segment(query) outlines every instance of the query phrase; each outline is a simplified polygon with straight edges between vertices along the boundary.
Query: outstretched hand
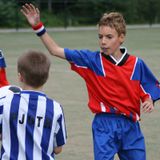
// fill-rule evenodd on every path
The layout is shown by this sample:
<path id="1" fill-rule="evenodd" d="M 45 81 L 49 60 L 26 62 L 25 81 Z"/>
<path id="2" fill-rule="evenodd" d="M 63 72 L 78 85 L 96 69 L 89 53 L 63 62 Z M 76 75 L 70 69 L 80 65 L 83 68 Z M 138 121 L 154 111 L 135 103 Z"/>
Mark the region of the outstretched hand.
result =
<path id="1" fill-rule="evenodd" d="M 40 13 L 38 8 L 37 8 L 32 4 L 25 4 L 24 6 L 23 4 L 21 11 L 22 13 L 26 18 L 31 26 L 33 26 L 37 25 L 40 21 Z"/>

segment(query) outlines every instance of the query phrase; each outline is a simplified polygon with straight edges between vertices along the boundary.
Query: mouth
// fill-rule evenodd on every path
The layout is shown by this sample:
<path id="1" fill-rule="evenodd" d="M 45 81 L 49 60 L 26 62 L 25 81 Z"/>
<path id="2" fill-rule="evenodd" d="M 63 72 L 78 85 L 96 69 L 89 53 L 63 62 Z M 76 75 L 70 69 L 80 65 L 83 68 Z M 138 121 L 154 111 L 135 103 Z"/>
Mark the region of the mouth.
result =
<path id="1" fill-rule="evenodd" d="M 106 53 L 108 53 L 109 49 L 110 48 L 107 48 L 101 47 L 101 52 Z"/>

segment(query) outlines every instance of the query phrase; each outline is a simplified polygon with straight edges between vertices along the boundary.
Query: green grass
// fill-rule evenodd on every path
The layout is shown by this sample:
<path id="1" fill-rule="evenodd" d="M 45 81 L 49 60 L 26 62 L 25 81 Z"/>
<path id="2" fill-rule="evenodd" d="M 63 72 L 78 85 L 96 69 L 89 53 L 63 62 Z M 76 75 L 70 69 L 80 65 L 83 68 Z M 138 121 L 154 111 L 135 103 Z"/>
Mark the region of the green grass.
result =
<path id="1" fill-rule="evenodd" d="M 16 76 L 17 76 L 16 69 L 16 61 L 18 56 L 29 49 L 34 49 L 44 51 L 51 58 L 52 64 L 49 80 L 44 87 L 44 91 L 51 97 L 54 98 L 63 105 L 66 119 L 68 134 L 68 139 L 67 144 L 64 148 L 63 153 L 57 156 L 57 160 L 92 160 L 93 158 L 91 125 L 92 121 L 93 115 L 89 110 L 87 106 L 87 100 L 88 98 L 84 81 L 75 73 L 70 70 L 70 65 L 66 61 L 59 59 L 55 57 L 51 57 L 39 39 L 32 33 L 20 33 L 0 33 L 0 47 L 4 52 L 8 66 L 7 71 L 8 78 L 10 82 L 14 84 L 18 84 Z M 159 67 L 160 69 L 160 59 L 159 55 L 160 51 L 160 29 L 130 29 L 127 34 L 126 41 L 124 45 L 128 48 L 128 53 L 136 55 L 143 59 L 151 69 L 158 79 L 160 80 Z M 150 114 L 142 114 L 141 126 L 146 139 L 147 159 L 152 160 L 160 159 L 159 149 L 160 147 L 160 127 L 159 123 L 160 117 L 160 109 L 157 101 L 154 112 Z M 63 47 L 76 48 L 80 49 L 83 48 L 87 48 L 93 50 L 98 50 L 97 33 L 96 31 L 70 31 L 66 32 L 50 32 L 51 36 Z"/>

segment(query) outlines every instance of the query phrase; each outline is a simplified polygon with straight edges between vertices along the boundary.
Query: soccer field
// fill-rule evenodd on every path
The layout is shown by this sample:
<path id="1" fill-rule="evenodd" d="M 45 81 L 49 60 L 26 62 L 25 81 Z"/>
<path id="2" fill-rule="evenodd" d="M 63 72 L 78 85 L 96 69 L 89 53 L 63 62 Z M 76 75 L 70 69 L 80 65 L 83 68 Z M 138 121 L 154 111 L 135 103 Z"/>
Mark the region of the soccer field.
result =
<path id="1" fill-rule="evenodd" d="M 94 115 L 90 111 L 87 106 L 87 101 L 88 97 L 84 81 L 75 73 L 70 70 L 70 65 L 65 61 L 49 55 L 48 52 L 42 44 L 39 38 L 37 38 L 35 34 L 31 32 L 24 33 L 20 32 L 0 33 L 0 47 L 4 52 L 7 64 L 7 72 L 8 80 L 13 84 L 18 84 L 17 79 L 16 65 L 17 57 L 24 52 L 30 49 L 39 50 L 44 51 L 50 57 L 52 64 L 50 72 L 50 77 L 44 88 L 44 90 L 50 97 L 55 99 L 62 104 L 64 109 L 67 127 L 68 134 L 68 138 L 67 143 L 64 148 L 62 154 L 57 156 L 57 160 L 93 160 L 92 137 L 91 126 L 92 120 Z M 143 59 L 150 68 L 159 81 L 160 79 L 160 28 L 147 28 L 143 29 L 128 29 L 125 45 L 128 49 L 128 53 L 135 55 Z M 155 105 L 155 110 L 150 114 L 146 114 L 142 113 L 141 119 L 142 119 L 140 123 L 146 140 L 147 156 L 147 160 L 156 160 L 160 159 L 160 113 L 160 104 L 158 101 Z M 70 31 L 54 32 L 50 32 L 51 36 L 63 47 L 83 49 L 85 48 L 93 50 L 98 50 L 98 40 L 97 31 L 91 30 L 93 31 Z"/>

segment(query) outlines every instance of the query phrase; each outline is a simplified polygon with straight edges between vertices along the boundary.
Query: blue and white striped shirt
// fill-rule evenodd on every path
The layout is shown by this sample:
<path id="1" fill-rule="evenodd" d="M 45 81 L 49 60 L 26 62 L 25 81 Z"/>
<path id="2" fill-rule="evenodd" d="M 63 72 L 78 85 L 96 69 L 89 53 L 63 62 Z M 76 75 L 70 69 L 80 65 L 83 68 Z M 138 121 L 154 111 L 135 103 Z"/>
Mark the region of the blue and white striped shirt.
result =
<path id="1" fill-rule="evenodd" d="M 5 160 L 11 159 L 14 160 L 54 160 L 54 155 L 53 151 L 55 147 L 64 145 L 66 142 L 66 130 L 64 116 L 62 108 L 59 103 L 55 101 L 50 99 L 44 94 L 40 92 L 32 91 L 28 91 L 24 90 L 19 93 L 10 93 L 4 98 L 0 98 L 0 124 L 2 124 L 2 142 L 1 157 L 0 159 Z"/>

